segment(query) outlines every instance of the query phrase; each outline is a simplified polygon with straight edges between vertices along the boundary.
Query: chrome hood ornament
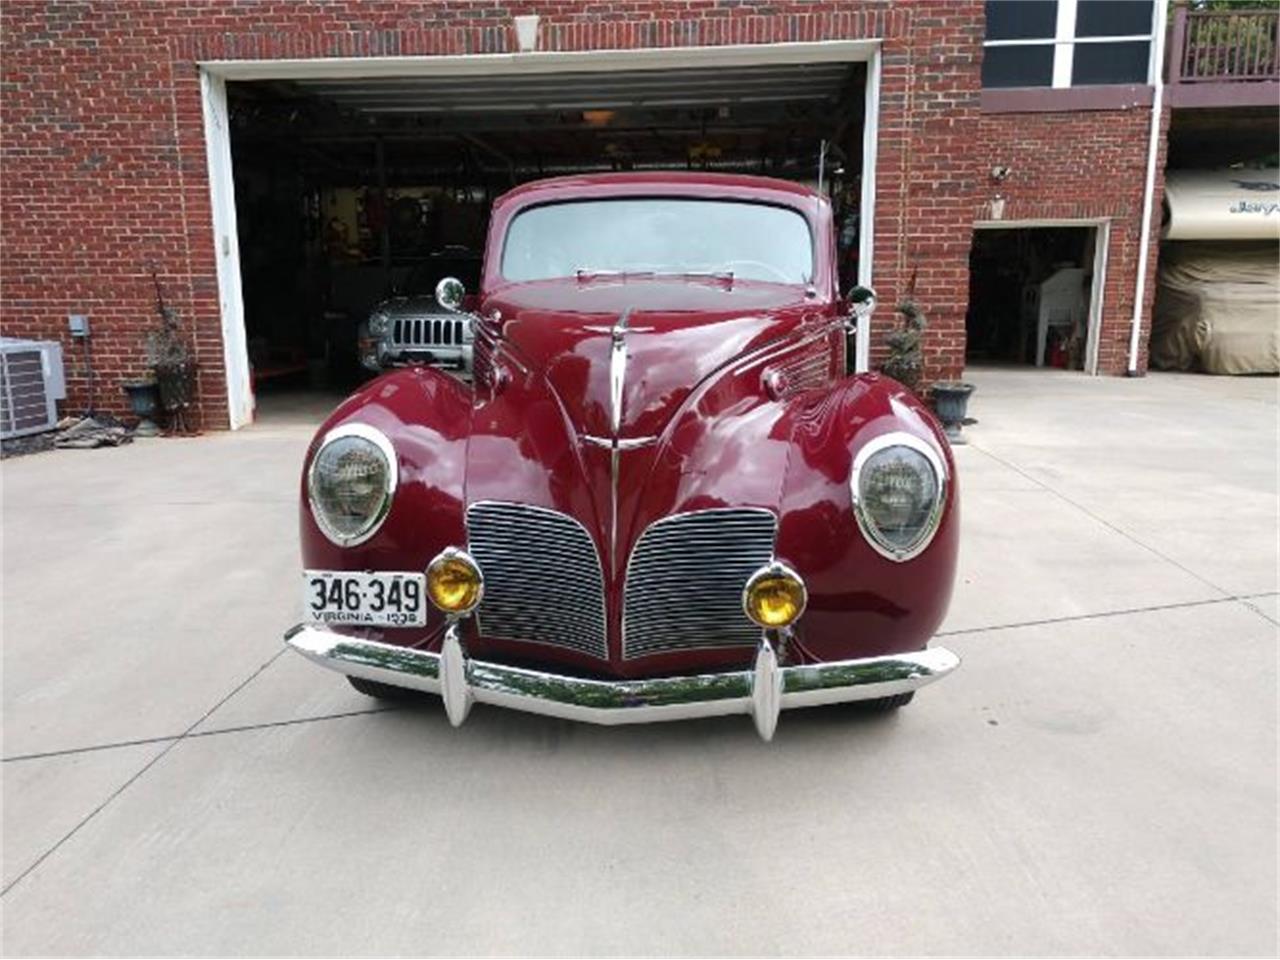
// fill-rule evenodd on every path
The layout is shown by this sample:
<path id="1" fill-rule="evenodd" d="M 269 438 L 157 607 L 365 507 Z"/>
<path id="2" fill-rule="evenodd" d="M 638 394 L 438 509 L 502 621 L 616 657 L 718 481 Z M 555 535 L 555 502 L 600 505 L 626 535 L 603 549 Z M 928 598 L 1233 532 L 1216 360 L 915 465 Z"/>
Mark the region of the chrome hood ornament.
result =
<path id="1" fill-rule="evenodd" d="M 627 307 L 609 331 L 611 342 L 609 374 L 610 399 L 609 420 L 611 436 L 603 437 L 584 434 L 581 438 L 584 442 L 610 449 L 611 454 L 610 539 L 611 572 L 616 576 L 618 571 L 617 541 L 618 537 L 618 502 L 621 460 L 621 452 L 651 445 L 657 442 L 657 435 L 623 439 L 619 436 L 623 419 L 624 392 L 628 357 L 626 339 L 632 307 Z M 650 332 L 650 328 L 636 328 L 634 332 Z"/>

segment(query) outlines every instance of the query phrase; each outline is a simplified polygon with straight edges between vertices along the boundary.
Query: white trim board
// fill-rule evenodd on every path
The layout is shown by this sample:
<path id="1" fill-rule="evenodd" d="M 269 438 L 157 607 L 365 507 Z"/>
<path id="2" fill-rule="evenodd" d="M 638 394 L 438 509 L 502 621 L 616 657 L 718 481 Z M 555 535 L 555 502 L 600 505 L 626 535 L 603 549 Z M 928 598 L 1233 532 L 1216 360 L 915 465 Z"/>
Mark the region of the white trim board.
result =
<path id="1" fill-rule="evenodd" d="M 603 50 L 575 51 L 541 51 L 506 53 L 426 56 L 389 56 L 381 57 L 199 61 L 200 68 L 229 80 L 356 79 L 386 77 L 508 75 L 547 73 L 718 67 L 868 61 L 880 47 L 880 39 Z"/>
<path id="2" fill-rule="evenodd" d="M 229 130 L 217 118 L 226 116 L 226 81 L 465 76 L 514 76 L 538 74 L 846 62 L 868 63 L 863 139 L 863 179 L 859 231 L 859 283 L 871 286 L 874 245 L 875 177 L 878 136 L 881 62 L 879 39 L 581 51 L 542 51 L 493 54 L 249 60 L 209 60 L 199 62 L 214 223 L 230 424 L 234 430 L 252 420 L 253 399 L 244 328 Z M 870 323 L 861 325 L 855 341 L 855 370 L 868 370 Z"/>
<path id="3" fill-rule="evenodd" d="M 1110 218 L 1103 217 L 1099 218 L 1049 218 L 1043 219 L 1037 218 L 1013 220 L 988 220 L 978 221 L 973 224 L 975 229 L 999 229 L 1048 228 L 1091 227 L 1111 223 Z"/>
<path id="4" fill-rule="evenodd" d="M 881 52 L 877 47 L 868 62 L 865 90 L 862 185 L 860 204 L 858 284 L 873 289 L 874 243 L 874 217 L 878 147 L 880 91 L 882 59 Z M 868 315 L 859 321 L 855 334 L 854 371 L 860 373 L 870 370 L 870 346 L 872 317 Z"/>
<path id="5" fill-rule="evenodd" d="M 220 77 L 202 71 L 200 78 L 207 162 L 212 212 L 216 270 L 223 348 L 228 420 L 232 430 L 252 423 L 254 404 L 244 316 L 229 119 L 225 81 Z"/>

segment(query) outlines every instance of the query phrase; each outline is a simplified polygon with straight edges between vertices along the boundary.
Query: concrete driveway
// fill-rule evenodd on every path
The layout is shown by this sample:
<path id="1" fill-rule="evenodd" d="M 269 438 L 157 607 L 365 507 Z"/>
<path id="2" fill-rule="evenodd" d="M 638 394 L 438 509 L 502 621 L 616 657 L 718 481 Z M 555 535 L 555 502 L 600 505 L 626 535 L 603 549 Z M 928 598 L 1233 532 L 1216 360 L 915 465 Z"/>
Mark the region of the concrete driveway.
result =
<path id="1" fill-rule="evenodd" d="M 958 450 L 964 515 L 961 579 L 944 635 L 965 666 L 895 717 L 870 718 L 844 707 L 784 713 L 774 744 L 762 745 L 746 717 L 637 728 L 591 728 L 479 706 L 462 730 L 450 729 L 439 706 L 382 710 L 332 675 L 282 652 L 280 632 L 299 618 L 295 521 L 299 462 L 314 422 L 304 409 L 234 435 L 37 455 L 3 464 L 3 945 L 6 955 L 745 954 L 1274 955 L 1277 949 L 1277 381 L 1162 375 L 1127 381 L 1039 371 L 977 371 L 970 445 Z"/>

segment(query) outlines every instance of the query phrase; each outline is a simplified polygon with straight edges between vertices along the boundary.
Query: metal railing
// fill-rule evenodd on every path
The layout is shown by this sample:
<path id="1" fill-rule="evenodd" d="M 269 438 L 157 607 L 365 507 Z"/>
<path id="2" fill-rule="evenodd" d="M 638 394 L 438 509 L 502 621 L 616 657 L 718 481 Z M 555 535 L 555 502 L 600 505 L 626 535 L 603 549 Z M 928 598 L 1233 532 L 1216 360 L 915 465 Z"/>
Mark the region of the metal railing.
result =
<path id="1" fill-rule="evenodd" d="M 1274 82 L 1280 79 L 1280 65 L 1277 54 L 1280 25 L 1280 8 L 1262 9 L 1197 11 L 1180 5 L 1175 11 L 1170 40 L 1168 83 L 1183 84 Z"/>

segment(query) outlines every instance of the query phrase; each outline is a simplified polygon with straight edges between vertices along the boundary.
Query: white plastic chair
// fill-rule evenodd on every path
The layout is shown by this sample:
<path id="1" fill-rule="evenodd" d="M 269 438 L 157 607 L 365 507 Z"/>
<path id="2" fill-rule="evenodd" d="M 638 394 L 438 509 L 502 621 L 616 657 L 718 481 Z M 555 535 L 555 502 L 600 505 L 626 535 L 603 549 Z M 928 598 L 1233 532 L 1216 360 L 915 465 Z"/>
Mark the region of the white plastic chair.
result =
<path id="1" fill-rule="evenodd" d="M 1085 316 L 1085 305 L 1083 293 L 1083 268 L 1061 268 L 1040 284 L 1038 295 L 1038 308 L 1036 312 L 1037 332 L 1036 367 L 1044 367 L 1048 332 L 1050 328 L 1072 328 Z"/>

